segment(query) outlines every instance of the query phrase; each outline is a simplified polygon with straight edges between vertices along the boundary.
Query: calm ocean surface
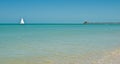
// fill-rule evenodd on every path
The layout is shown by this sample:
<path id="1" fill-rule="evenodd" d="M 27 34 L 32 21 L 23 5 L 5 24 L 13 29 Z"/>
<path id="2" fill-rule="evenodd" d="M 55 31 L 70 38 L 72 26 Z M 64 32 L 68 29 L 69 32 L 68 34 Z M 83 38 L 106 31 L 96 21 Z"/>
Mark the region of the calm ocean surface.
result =
<path id="1" fill-rule="evenodd" d="M 71 63 L 79 64 L 89 64 L 92 60 L 93 61 L 103 55 L 103 53 L 105 53 L 111 51 L 115 49 L 120 48 L 120 25 L 118 24 L 112 24 L 110 25 L 0 25 L 0 64 L 73 64 Z M 87 62 L 86 60 L 88 60 L 88 63 Z M 92 59 L 89 59 L 90 58 Z"/>

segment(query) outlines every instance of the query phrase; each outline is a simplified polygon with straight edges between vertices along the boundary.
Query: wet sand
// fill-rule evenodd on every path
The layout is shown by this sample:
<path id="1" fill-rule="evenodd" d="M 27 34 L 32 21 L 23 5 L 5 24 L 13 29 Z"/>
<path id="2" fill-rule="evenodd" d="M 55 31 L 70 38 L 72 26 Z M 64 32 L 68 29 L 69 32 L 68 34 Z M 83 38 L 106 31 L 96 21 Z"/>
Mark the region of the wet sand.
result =
<path id="1" fill-rule="evenodd" d="M 104 54 L 99 54 L 98 52 L 94 53 L 89 53 L 85 55 L 68 55 L 60 54 L 56 54 L 52 56 L 53 55 L 49 56 L 37 56 L 31 57 L 33 56 L 29 57 L 20 57 L 16 58 L 18 57 L 8 58 L 2 58 L 2 61 L 0 61 L 1 62 L 4 64 L 119 64 L 120 63 L 119 59 L 120 61 L 120 49 L 117 49 L 115 50 L 107 52 L 102 53 Z"/>
<path id="2" fill-rule="evenodd" d="M 101 57 L 101 58 L 94 62 L 92 63 L 95 64 L 120 64 L 120 49 L 118 49 L 114 50 L 115 51 L 105 53 L 105 55 Z"/>

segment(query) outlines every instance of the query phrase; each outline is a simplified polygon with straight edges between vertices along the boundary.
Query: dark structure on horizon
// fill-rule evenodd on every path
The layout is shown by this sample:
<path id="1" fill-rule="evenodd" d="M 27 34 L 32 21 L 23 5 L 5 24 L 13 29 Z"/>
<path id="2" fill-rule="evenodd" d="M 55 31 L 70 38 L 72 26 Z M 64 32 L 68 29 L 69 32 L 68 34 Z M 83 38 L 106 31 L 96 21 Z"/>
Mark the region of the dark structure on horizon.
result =
<path id="1" fill-rule="evenodd" d="M 120 24 L 120 22 L 92 22 L 84 21 L 83 24 Z"/>
<path id="2" fill-rule="evenodd" d="M 88 24 L 87 20 L 86 22 L 85 20 L 83 24 Z"/>

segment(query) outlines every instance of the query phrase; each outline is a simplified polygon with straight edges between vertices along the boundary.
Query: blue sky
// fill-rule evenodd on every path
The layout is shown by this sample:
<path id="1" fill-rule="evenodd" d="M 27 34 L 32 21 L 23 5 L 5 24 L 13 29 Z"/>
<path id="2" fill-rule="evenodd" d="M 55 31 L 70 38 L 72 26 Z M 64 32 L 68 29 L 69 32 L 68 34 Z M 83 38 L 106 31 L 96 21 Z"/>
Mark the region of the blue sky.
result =
<path id="1" fill-rule="evenodd" d="M 78 23 L 82 22 L 86 20 L 92 22 L 119 22 L 120 20 L 120 0 L 0 0 L 0 22 L 5 23 L 11 23 L 18 22 L 22 16 L 26 21 L 26 22 L 30 22 L 37 23 L 35 22 L 44 23 Z"/>

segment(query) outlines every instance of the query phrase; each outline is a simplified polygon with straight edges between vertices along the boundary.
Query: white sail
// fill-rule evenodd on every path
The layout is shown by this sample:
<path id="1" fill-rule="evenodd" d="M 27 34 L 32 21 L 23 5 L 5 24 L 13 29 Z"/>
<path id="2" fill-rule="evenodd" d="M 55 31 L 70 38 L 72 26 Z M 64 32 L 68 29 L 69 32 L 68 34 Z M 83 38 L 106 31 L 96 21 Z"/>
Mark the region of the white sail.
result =
<path id="1" fill-rule="evenodd" d="M 21 20 L 20 24 L 24 24 L 24 19 L 22 17 Z"/>

